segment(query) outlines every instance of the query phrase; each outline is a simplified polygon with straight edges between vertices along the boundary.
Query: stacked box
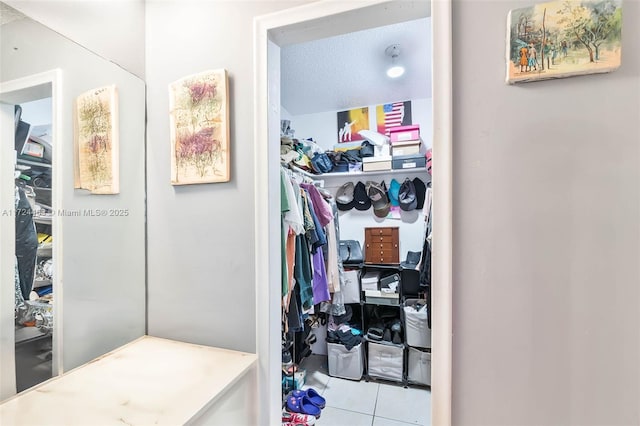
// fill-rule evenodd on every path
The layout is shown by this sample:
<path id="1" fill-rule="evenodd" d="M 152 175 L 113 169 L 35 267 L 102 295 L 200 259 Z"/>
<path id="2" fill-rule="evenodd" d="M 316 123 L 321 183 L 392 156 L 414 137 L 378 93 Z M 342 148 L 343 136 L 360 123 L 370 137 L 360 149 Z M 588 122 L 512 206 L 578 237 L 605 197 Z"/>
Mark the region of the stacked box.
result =
<path id="1" fill-rule="evenodd" d="M 431 353 L 410 347 L 408 350 L 408 376 L 407 378 L 409 382 L 419 384 L 431 386 Z"/>
<path id="2" fill-rule="evenodd" d="M 404 357 L 404 346 L 391 344 L 375 343 L 370 341 L 368 344 L 368 376 L 395 381 L 403 381 Z"/>
<path id="3" fill-rule="evenodd" d="M 329 376 L 355 380 L 360 380 L 364 370 L 364 353 L 362 348 L 363 344 L 361 343 L 349 350 L 342 344 L 336 343 L 327 343 L 328 349 L 328 370 Z"/>

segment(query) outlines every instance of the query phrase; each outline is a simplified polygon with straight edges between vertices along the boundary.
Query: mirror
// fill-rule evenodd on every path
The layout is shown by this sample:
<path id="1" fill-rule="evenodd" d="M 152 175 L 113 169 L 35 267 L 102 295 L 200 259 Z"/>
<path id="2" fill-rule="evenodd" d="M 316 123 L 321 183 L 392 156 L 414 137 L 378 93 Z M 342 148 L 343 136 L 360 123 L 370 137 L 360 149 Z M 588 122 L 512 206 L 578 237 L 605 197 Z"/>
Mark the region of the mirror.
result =
<path id="1" fill-rule="evenodd" d="M 145 85 L 141 79 L 0 2 L 0 228 L 0 400 L 5 399 L 42 381 L 76 367 L 143 335 L 145 330 Z M 80 149 L 74 146 L 74 102 L 80 95 L 94 89 L 115 84 L 118 93 L 116 109 L 119 150 L 114 167 L 119 173 L 120 188 L 118 194 L 98 195 L 74 187 Z"/>

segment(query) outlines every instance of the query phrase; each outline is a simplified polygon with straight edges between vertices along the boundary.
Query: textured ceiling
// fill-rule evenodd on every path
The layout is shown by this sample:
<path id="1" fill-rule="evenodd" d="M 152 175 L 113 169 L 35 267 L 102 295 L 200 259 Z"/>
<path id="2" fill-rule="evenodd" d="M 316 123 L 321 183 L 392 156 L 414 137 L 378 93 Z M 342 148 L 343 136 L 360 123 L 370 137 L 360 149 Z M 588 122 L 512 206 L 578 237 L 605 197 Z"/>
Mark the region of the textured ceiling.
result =
<path id="1" fill-rule="evenodd" d="M 0 25 L 3 25 L 13 21 L 25 18 L 25 15 L 10 7 L 4 3 L 0 2 Z"/>
<path id="2" fill-rule="evenodd" d="M 283 47 L 281 51 L 281 104 L 290 114 L 295 115 L 340 110 L 395 101 L 431 97 L 431 22 L 430 17 L 411 21 Z M 406 69 L 405 74 L 394 81 L 386 76 L 386 70 L 391 60 L 384 52 L 390 44 L 399 44 L 401 51 L 399 59 Z"/>

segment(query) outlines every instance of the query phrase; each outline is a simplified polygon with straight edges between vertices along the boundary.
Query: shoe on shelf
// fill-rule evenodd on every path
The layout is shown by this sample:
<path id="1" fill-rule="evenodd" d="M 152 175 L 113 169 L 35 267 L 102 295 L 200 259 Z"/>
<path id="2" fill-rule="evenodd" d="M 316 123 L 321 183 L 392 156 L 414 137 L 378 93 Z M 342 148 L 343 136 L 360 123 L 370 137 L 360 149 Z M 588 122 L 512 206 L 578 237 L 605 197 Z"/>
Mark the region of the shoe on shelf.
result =
<path id="1" fill-rule="evenodd" d="M 310 415 L 298 413 L 282 412 L 282 424 L 290 424 L 310 426 L 315 424 L 316 421 L 316 417 Z"/>

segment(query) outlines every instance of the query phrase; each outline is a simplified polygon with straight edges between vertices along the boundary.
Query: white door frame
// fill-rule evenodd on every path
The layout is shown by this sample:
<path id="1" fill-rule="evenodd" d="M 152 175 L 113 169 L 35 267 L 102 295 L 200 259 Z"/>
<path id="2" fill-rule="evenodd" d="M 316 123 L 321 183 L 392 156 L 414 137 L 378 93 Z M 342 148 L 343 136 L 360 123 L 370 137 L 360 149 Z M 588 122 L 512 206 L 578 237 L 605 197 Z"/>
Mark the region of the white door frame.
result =
<path id="1" fill-rule="evenodd" d="M 53 152 L 52 165 L 53 169 L 52 178 L 52 207 L 54 214 L 52 221 L 52 228 L 54 236 L 53 247 L 55 302 L 53 308 L 54 319 L 52 373 L 56 376 L 63 373 L 62 362 L 62 315 L 63 299 L 62 236 L 61 221 L 57 220 L 55 214 L 61 207 L 62 192 L 61 169 L 62 141 L 60 133 L 62 128 L 61 121 L 62 102 L 61 95 L 62 73 L 58 68 L 22 78 L 0 83 L 0 101 L 5 108 L 50 96 L 52 100 L 52 138 Z M 0 333 L 2 344 L 7 350 L 3 350 L 0 359 L 0 368 L 2 380 L 0 387 L 0 401 L 9 397 L 16 392 L 15 373 L 15 339 L 13 315 L 14 309 L 14 286 L 2 285 L 0 291 L 0 313 Z M 14 278 L 15 234 L 15 221 L 13 216 L 0 215 L 0 235 L 2 235 L 2 244 L 0 248 L 0 283 L 13 283 Z M 13 172 L 14 146 L 3 142 L 0 146 L 0 158 L 2 162 L 0 178 L 0 206 L 4 209 L 14 210 L 14 181 Z M 2 122 L 2 140 L 12 140 L 14 136 L 13 123 Z"/>
<path id="2" fill-rule="evenodd" d="M 255 268 L 257 321 L 256 326 L 258 362 L 258 419 L 269 419 L 270 424 L 279 424 L 281 408 L 280 253 L 280 222 L 279 143 L 280 97 L 279 69 L 270 69 L 268 57 L 281 44 L 291 42 L 292 37 L 299 43 L 305 36 L 309 39 L 318 38 L 317 34 L 333 30 L 318 24 L 318 20 L 328 18 L 339 19 L 354 13 L 371 27 L 390 23 L 386 14 L 400 14 L 418 3 L 399 0 L 341 1 L 321 1 L 259 17 L 254 20 L 254 77 L 255 99 L 254 119 L 255 159 Z M 452 319 L 452 108 L 451 89 L 452 85 L 451 0 L 431 0 L 433 58 L 433 150 L 434 162 L 432 286 L 432 425 L 451 425 Z M 386 11 L 371 19 L 363 18 L 362 9 L 379 7 Z M 365 28 L 350 28 L 349 32 Z"/>

